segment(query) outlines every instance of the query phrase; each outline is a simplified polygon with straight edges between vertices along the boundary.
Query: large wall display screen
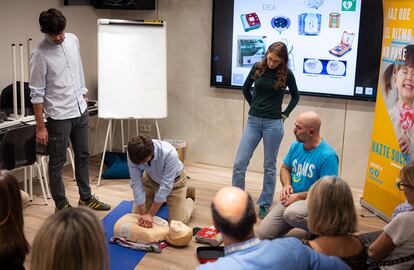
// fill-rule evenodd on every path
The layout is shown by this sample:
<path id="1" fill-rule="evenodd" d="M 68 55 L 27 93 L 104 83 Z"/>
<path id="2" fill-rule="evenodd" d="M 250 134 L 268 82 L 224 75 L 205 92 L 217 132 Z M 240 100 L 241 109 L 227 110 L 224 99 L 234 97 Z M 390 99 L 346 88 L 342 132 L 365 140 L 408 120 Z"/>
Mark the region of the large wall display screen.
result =
<path id="1" fill-rule="evenodd" d="M 298 87 L 302 94 L 330 96 L 371 100 L 375 100 L 378 80 L 378 72 L 380 63 L 382 28 L 382 6 L 380 0 L 242 0 L 214 0 L 214 6 L 213 35 L 211 73 L 211 85 L 218 87 L 240 88 L 253 65 L 257 62 L 262 60 L 269 45 L 277 41 L 282 41 L 287 45 L 289 56 L 289 67 L 294 73 Z"/>

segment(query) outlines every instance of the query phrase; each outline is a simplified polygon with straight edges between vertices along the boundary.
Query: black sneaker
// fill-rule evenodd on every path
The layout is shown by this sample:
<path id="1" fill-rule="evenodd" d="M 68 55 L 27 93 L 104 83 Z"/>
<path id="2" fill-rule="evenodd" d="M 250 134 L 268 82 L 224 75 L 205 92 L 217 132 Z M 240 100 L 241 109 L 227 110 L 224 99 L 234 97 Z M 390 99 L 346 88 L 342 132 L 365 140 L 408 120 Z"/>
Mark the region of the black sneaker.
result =
<path id="1" fill-rule="evenodd" d="M 84 201 L 80 199 L 78 203 L 78 206 L 85 206 L 90 208 L 94 210 L 101 211 L 106 211 L 111 209 L 111 206 L 101 201 L 100 201 L 98 197 L 94 195 L 92 195 L 90 199 L 86 201 Z"/>
<path id="2" fill-rule="evenodd" d="M 55 208 L 55 213 L 66 208 L 72 208 L 72 207 L 67 201 L 66 204 L 61 208 Z"/>

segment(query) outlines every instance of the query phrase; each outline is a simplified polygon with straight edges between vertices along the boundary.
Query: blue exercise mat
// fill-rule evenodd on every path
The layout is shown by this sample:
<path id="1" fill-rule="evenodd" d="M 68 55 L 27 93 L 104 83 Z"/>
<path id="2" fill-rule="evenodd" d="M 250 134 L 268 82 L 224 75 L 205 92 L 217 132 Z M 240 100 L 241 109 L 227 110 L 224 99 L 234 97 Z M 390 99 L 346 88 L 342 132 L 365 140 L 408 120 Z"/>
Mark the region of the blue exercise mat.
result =
<path id="1" fill-rule="evenodd" d="M 134 269 L 136 266 L 146 253 L 146 252 L 126 248 L 110 242 L 110 239 L 113 235 L 113 228 L 116 222 L 124 215 L 131 212 L 133 204 L 133 201 L 122 201 L 118 206 L 111 211 L 108 215 L 103 218 L 102 223 L 108 248 L 110 264 L 110 270 L 123 270 Z M 159 211 L 158 210 L 157 216 L 167 220 L 168 218 L 168 209 L 166 205 L 163 205 Z"/>

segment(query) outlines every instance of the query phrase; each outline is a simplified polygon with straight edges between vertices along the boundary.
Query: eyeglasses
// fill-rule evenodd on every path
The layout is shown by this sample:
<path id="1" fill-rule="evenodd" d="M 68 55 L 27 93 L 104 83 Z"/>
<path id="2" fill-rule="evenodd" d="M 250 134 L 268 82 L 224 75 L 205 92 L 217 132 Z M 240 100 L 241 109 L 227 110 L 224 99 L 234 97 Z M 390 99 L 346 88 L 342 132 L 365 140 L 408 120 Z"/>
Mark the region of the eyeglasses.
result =
<path id="1" fill-rule="evenodd" d="M 411 185 L 405 183 L 401 180 L 396 184 L 398 189 L 401 191 L 406 190 L 404 189 L 410 190 L 414 190 L 414 187 Z"/>
<path id="2" fill-rule="evenodd" d="M 274 59 L 270 57 L 267 57 L 266 60 L 271 63 L 276 64 L 280 64 L 281 62 L 281 60 L 279 59 Z"/>

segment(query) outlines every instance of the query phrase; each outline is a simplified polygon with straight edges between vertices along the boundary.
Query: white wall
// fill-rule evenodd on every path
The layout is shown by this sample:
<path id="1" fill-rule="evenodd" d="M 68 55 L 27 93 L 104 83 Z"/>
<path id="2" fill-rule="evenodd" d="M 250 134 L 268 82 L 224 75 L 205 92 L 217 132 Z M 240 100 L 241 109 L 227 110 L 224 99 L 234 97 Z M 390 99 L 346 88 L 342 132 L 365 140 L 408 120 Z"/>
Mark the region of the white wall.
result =
<path id="1" fill-rule="evenodd" d="M 90 98 L 96 98 L 97 80 L 97 46 L 96 22 L 97 18 L 154 19 L 158 17 L 168 22 L 168 118 L 160 121 L 161 133 L 163 137 L 183 139 L 187 142 L 186 160 L 222 166 L 231 167 L 247 115 L 248 108 L 240 91 L 211 88 L 209 78 L 210 72 L 212 0 L 159 0 L 159 11 L 118 11 L 96 10 L 89 6 L 63 6 L 63 1 L 49 0 L 26 1 L 22 0 L 2 0 L 0 14 L 0 33 L 2 37 L 0 45 L 0 57 L 3 63 L 0 67 L 0 89 L 11 83 L 11 58 L 9 45 L 13 42 L 26 42 L 26 38 L 33 37 L 35 46 L 42 38 L 37 21 L 40 11 L 53 7 L 61 9 L 67 18 L 68 22 L 67 30 L 78 35 L 81 43 L 81 51 Z M 375 103 L 303 96 L 298 105 L 285 124 L 285 134 L 278 157 L 278 167 L 294 138 L 292 131 L 294 118 L 301 112 L 308 110 L 316 110 L 322 117 L 322 135 L 337 151 L 341 161 L 342 175 L 353 187 L 362 188 L 364 184 Z M 255 153 L 249 168 L 255 171 L 262 171 L 263 151 L 260 145 Z M 101 149 L 105 133 L 105 122 L 100 120 L 99 137 L 92 152 L 96 153 Z M 285 106 L 290 97 L 286 95 Z M 92 119 L 92 130 L 96 120 Z M 140 121 L 150 123 L 151 121 Z"/>
<path id="2" fill-rule="evenodd" d="M 96 21 L 98 17 L 105 17 L 109 16 L 109 11 L 105 10 L 96 10 L 92 7 L 88 6 L 63 6 L 63 0 L 38 0 L 34 1 L 20 0 L 2 0 L 0 12 L 0 32 L 1 36 L 0 51 L 2 62 L 0 69 L 0 87 L 1 89 L 12 82 L 12 78 L 11 43 L 22 43 L 25 47 L 25 65 L 27 62 L 27 45 L 27 38 L 33 38 L 33 48 L 43 39 L 43 35 L 40 31 L 38 20 L 40 12 L 49 8 L 57 8 L 62 10 L 67 19 L 67 31 L 75 33 L 79 38 L 81 42 L 81 51 L 86 77 L 86 82 L 91 94 L 90 98 L 96 97 L 97 79 L 97 72 L 96 68 L 97 58 L 97 54 L 96 50 L 97 46 Z"/>

